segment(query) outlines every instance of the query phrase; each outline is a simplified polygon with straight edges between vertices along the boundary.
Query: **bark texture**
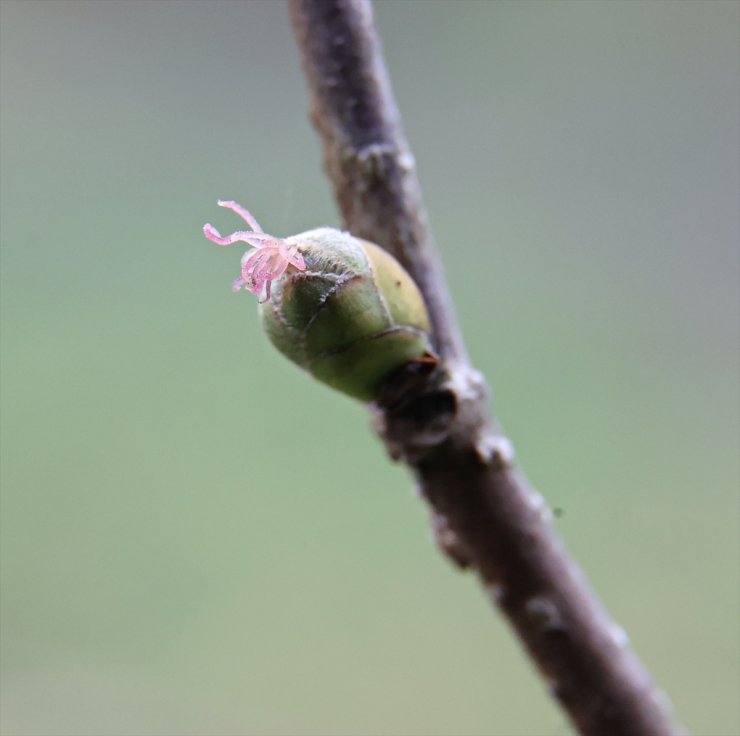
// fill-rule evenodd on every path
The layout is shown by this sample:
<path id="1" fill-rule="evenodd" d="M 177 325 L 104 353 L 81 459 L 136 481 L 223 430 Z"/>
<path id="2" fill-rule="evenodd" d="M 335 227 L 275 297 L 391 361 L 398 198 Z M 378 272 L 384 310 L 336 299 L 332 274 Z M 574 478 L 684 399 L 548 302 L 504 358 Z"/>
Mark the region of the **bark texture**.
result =
<path id="1" fill-rule="evenodd" d="M 323 143 L 325 166 L 347 229 L 384 247 L 402 262 L 422 290 L 430 311 L 439 363 L 412 366 L 393 377 L 374 409 L 376 427 L 393 457 L 409 465 L 431 510 L 439 546 L 459 565 L 474 568 L 491 600 L 505 614 L 548 686 L 581 734 L 592 736 L 671 736 L 684 732 L 671 720 L 670 705 L 628 646 L 626 634 L 610 620 L 553 531 L 548 507 L 515 466 L 512 446 L 489 413 L 488 391 L 483 377 L 469 364 L 425 214 L 413 158 L 405 138 L 385 67 L 368 0 L 290 0 L 291 14 L 311 97 L 311 116 Z"/>

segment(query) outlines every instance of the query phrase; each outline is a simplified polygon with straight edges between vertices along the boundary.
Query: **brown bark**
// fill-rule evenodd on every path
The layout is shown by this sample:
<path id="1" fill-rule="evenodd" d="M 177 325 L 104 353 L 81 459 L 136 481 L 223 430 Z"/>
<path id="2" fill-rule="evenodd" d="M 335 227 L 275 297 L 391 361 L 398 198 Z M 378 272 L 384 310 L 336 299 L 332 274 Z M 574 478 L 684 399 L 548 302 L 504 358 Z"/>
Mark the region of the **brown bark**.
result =
<path id="1" fill-rule="evenodd" d="M 347 228 L 355 235 L 376 242 L 397 256 L 419 285 L 429 307 L 440 364 L 435 371 L 408 371 L 395 377 L 374 409 L 377 427 L 392 455 L 410 466 L 432 511 L 439 544 L 459 564 L 474 567 L 491 599 L 507 617 L 547 684 L 580 733 L 590 736 L 669 736 L 683 732 L 671 719 L 669 704 L 628 646 L 625 633 L 610 620 L 553 531 L 548 507 L 515 466 L 512 447 L 490 415 L 484 378 L 469 365 L 423 207 L 420 188 L 383 61 L 368 0 L 290 0 L 291 14 L 311 97 L 311 116 L 323 143 L 325 165 Z"/>

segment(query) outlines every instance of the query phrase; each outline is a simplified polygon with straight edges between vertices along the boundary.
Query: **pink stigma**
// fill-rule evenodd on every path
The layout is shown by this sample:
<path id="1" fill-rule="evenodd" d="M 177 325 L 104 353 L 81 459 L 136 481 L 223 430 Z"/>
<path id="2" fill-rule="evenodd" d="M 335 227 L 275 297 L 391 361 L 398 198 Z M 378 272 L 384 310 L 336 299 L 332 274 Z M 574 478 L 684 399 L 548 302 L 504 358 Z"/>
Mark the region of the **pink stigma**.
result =
<path id="1" fill-rule="evenodd" d="M 218 201 L 218 205 L 231 210 L 241 217 L 250 226 L 252 230 L 238 231 L 223 237 L 216 228 L 209 224 L 204 225 L 203 232 L 208 239 L 221 246 L 227 246 L 237 242 L 245 242 L 254 248 L 245 253 L 241 261 L 241 277 L 233 282 L 232 289 L 237 292 L 243 287 L 259 297 L 264 290 L 266 297 L 259 302 L 264 302 L 270 300 L 271 282 L 281 276 L 290 265 L 302 272 L 306 267 L 303 257 L 299 252 L 297 243 L 289 243 L 285 240 L 265 233 L 257 221 L 249 212 L 234 201 Z"/>

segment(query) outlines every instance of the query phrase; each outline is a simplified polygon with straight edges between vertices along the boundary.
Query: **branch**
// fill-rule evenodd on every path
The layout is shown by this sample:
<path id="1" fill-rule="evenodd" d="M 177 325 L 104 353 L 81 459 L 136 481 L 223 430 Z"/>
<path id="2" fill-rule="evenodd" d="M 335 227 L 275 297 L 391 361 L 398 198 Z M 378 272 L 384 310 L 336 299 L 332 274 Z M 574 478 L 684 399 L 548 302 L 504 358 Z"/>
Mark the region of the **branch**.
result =
<path id="1" fill-rule="evenodd" d="M 333 185 L 346 227 L 355 235 L 381 244 L 401 261 L 421 288 L 428 306 L 441 364 L 428 376 L 397 375 L 375 408 L 377 428 L 393 456 L 409 464 L 432 511 L 439 544 L 458 564 L 475 568 L 491 600 L 506 616 L 553 693 L 580 733 L 589 736 L 670 736 L 683 731 L 671 721 L 670 705 L 629 648 L 626 635 L 610 619 L 553 532 L 550 510 L 513 464 L 513 449 L 489 414 L 486 381 L 469 364 L 424 211 L 419 183 L 383 62 L 368 0 L 289 0 L 292 19 L 311 96 L 311 116 L 322 140 L 326 170 Z"/>

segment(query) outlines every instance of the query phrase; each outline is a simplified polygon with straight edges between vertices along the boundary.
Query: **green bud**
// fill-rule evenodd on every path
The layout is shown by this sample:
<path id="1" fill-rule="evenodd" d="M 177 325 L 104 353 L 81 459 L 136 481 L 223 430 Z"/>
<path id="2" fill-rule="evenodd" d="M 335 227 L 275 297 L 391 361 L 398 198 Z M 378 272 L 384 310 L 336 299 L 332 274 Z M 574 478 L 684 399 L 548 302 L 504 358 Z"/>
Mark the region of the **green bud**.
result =
<path id="1" fill-rule="evenodd" d="M 243 241 L 254 247 L 242 257 L 241 275 L 231 286 L 236 292 L 243 287 L 258 296 L 265 295 L 260 304 L 261 320 L 270 340 L 283 354 L 319 380 L 351 396 L 367 401 L 375 400 L 386 378 L 409 363 L 419 361 L 428 366 L 433 363 L 428 314 L 420 291 L 409 275 L 395 259 L 376 245 L 332 228 L 320 228 L 284 239 L 266 234 L 248 211 L 233 201 L 219 201 L 219 205 L 233 211 L 248 223 L 251 229 L 223 236 L 210 224 L 204 225 L 204 233 L 209 240 L 223 246 Z"/>
<path id="2" fill-rule="evenodd" d="M 431 350 L 429 338 L 429 320 L 422 296 L 413 280 L 394 258 L 377 246 L 335 229 L 321 228 L 286 239 L 286 243 L 297 244 L 306 266 L 302 272 L 292 267 L 272 283 L 271 299 L 260 306 L 261 319 L 271 341 L 288 358 L 310 372 L 318 380 L 361 400 L 373 400 L 385 378 L 409 361 L 420 358 Z"/>

